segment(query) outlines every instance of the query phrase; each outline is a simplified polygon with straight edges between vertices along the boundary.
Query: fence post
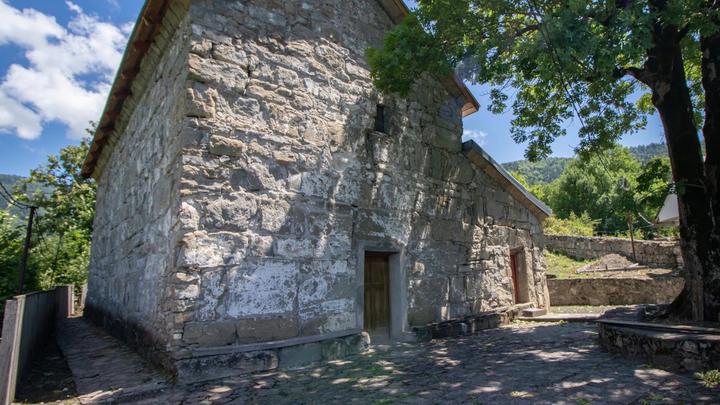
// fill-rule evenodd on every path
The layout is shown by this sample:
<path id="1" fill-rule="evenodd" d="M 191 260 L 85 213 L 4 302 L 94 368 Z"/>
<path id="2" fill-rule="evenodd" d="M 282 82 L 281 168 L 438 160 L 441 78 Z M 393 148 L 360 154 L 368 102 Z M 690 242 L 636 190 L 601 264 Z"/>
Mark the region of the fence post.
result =
<path id="1" fill-rule="evenodd" d="M 18 366 L 21 339 L 24 308 L 25 300 L 25 296 L 19 296 L 6 301 L 2 334 L 2 340 L 0 343 L 0 404 L 4 405 L 9 404 L 14 400 L 17 380 Z"/>
<path id="2" fill-rule="evenodd" d="M 55 291 L 57 308 L 56 317 L 60 319 L 68 318 L 70 316 L 74 313 L 74 300 L 73 285 L 57 286 Z"/>

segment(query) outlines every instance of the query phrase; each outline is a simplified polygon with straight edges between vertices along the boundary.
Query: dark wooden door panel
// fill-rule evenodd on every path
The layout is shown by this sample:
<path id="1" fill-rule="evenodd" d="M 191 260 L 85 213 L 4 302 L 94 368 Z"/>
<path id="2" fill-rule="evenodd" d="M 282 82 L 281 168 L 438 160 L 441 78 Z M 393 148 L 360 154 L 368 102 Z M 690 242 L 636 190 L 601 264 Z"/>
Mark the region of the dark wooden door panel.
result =
<path id="1" fill-rule="evenodd" d="M 519 303 L 519 294 L 518 271 L 518 254 L 511 254 L 510 258 L 512 275 L 513 291 L 514 302 L 515 304 Z"/>
<path id="2" fill-rule="evenodd" d="M 390 321 L 389 294 L 389 259 L 387 255 L 368 255 L 365 257 L 364 278 L 364 328 L 369 331 L 382 331 L 386 333 L 389 331 Z"/>

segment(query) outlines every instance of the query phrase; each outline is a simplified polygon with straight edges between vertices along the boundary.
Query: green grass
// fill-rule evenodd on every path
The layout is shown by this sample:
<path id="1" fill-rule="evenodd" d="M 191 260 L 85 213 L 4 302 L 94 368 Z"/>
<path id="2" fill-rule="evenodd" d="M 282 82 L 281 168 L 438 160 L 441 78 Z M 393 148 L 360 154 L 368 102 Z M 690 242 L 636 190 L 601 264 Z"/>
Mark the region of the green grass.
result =
<path id="1" fill-rule="evenodd" d="M 592 276 L 586 274 L 578 274 L 574 271 L 593 260 L 577 260 L 561 254 L 545 251 L 545 256 L 547 267 L 547 273 L 564 279 L 571 278 L 587 278 Z"/>
<path id="2" fill-rule="evenodd" d="M 716 370 L 711 370 L 704 372 L 699 372 L 695 373 L 695 377 L 700 380 L 702 384 L 706 387 L 711 388 L 717 388 L 720 384 L 720 370 L 714 369 Z"/>

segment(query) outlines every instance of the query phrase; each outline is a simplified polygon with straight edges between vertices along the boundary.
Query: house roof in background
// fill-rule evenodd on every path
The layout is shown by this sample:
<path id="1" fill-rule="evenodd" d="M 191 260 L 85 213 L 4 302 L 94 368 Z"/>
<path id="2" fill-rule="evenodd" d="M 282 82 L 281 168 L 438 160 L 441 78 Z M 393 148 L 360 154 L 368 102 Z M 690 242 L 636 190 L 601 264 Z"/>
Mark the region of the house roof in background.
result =
<path id="1" fill-rule="evenodd" d="M 673 193 L 668 195 L 667 195 L 663 205 L 657 216 L 655 223 L 658 226 L 673 226 L 679 224 L 679 212 L 677 195 Z"/>

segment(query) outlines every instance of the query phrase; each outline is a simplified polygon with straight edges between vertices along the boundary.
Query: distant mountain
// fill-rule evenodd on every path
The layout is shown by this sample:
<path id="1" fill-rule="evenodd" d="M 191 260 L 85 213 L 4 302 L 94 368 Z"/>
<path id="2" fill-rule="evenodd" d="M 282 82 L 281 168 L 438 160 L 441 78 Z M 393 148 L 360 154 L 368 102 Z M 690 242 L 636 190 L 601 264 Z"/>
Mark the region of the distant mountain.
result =
<path id="1" fill-rule="evenodd" d="M 667 144 L 661 143 L 652 143 L 647 145 L 642 145 L 628 148 L 630 152 L 639 162 L 643 164 L 655 157 L 660 156 L 668 156 Z"/>
<path id="2" fill-rule="evenodd" d="M 507 171 L 519 173 L 530 185 L 542 183 L 548 183 L 560 177 L 565 168 L 572 158 L 551 157 L 537 162 L 531 162 L 527 160 L 520 160 L 507 163 L 502 165 Z"/>
<path id="3" fill-rule="evenodd" d="M 565 158 L 551 157 L 544 160 L 536 162 L 530 162 L 526 160 L 521 160 L 505 163 L 502 165 L 506 170 L 519 173 L 530 185 L 542 183 L 549 183 L 560 177 L 566 166 L 574 158 Z M 642 145 L 628 148 L 629 152 L 641 163 L 645 163 L 649 160 L 657 156 L 667 156 L 667 146 L 663 143 L 652 143 L 647 145 Z"/>
<path id="4" fill-rule="evenodd" d="M 13 188 L 16 182 L 22 179 L 22 177 L 14 175 L 0 174 L 0 181 L 11 193 L 13 190 Z M 8 202 L 4 198 L 0 197 L 0 209 L 4 209 L 8 207 Z"/>

